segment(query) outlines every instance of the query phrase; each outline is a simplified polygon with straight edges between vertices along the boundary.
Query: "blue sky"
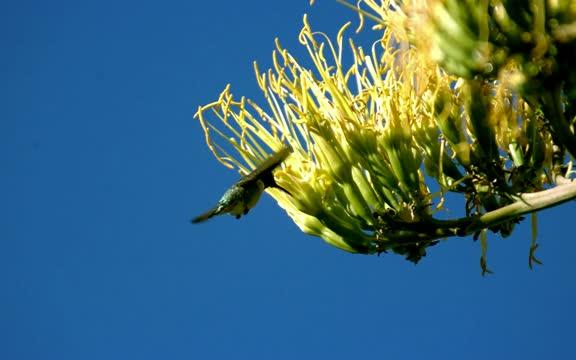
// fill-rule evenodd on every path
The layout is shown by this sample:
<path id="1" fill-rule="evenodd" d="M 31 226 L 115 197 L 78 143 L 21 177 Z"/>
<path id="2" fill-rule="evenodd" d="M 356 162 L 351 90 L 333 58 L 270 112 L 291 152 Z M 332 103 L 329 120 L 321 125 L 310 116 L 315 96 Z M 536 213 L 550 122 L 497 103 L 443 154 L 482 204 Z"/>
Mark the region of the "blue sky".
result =
<path id="1" fill-rule="evenodd" d="M 296 41 L 303 13 L 308 13 L 314 28 L 334 35 L 341 24 L 354 17 L 348 9 L 328 0 L 309 7 L 306 1 L 195 2 L 191 1 L 6 1 L 0 7 L 0 184 L 0 359 L 214 359 L 375 358 L 400 359 L 573 358 L 576 291 L 572 218 L 576 209 L 574 202 L 540 213 L 540 257 L 545 263 L 534 271 L 528 270 L 529 224 L 525 223 L 508 239 L 489 238 L 489 263 L 495 275 L 480 277 L 479 245 L 468 238 L 450 240 L 433 248 L 417 267 L 397 256 L 363 256 L 344 253 L 300 232 L 268 196 L 241 222 L 227 216 L 194 227 L 188 220 L 211 206 L 238 175 L 218 164 L 206 148 L 200 126 L 192 117 L 197 107 L 215 99 L 228 82 L 236 94 L 259 98 L 251 63 L 256 59 L 264 70 L 269 64 L 275 36 L 299 58 L 305 54 Z"/>

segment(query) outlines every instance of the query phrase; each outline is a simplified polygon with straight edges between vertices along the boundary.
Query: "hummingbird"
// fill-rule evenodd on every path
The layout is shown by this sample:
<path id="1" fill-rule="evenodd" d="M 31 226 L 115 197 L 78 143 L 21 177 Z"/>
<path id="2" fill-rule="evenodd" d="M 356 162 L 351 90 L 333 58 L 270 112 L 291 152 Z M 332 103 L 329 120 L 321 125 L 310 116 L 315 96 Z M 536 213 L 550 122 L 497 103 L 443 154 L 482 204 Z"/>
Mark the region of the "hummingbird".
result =
<path id="1" fill-rule="evenodd" d="M 214 208 L 191 220 L 192 223 L 199 223 L 209 219 L 214 216 L 226 213 L 233 215 L 238 219 L 243 215 L 246 215 L 257 203 L 264 190 L 268 187 L 276 187 L 284 191 L 287 191 L 280 187 L 276 182 L 273 175 L 273 170 L 283 162 L 292 151 L 290 147 L 285 146 L 267 158 L 255 169 L 250 173 L 242 178 L 228 189 L 223 195 Z"/>

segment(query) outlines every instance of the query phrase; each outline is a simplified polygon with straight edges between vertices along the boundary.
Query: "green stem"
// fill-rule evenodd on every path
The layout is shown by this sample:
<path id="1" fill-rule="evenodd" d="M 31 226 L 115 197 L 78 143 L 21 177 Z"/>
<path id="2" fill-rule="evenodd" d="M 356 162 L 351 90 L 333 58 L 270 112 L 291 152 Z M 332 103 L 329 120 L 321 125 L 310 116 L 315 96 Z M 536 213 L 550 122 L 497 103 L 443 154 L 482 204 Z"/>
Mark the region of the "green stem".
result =
<path id="1" fill-rule="evenodd" d="M 510 204 L 478 216 L 446 220 L 429 219 L 424 221 L 413 223 L 404 223 L 405 228 L 387 233 L 384 245 L 392 247 L 410 244 L 431 242 L 438 239 L 456 236 L 464 237 L 478 232 L 484 229 L 518 218 L 523 215 L 535 212 L 558 205 L 576 198 L 576 181 L 559 184 L 553 188 L 534 193 L 528 193 L 518 196 L 516 201 Z"/>
<path id="2" fill-rule="evenodd" d="M 473 231 L 477 231 L 488 226 L 497 225 L 520 216 L 538 211 L 561 204 L 576 198 L 576 182 L 572 182 L 563 185 L 559 185 L 553 188 L 535 193 L 525 194 L 521 195 L 518 201 L 511 204 L 485 214 L 479 217 L 475 224 L 473 224 Z"/>
<path id="3" fill-rule="evenodd" d="M 545 90 L 542 96 L 542 109 L 546 118 L 549 122 L 553 138 L 555 143 L 563 147 L 576 159 L 576 137 L 573 133 L 568 121 L 565 119 L 562 107 L 561 88 L 560 86 L 556 86 L 549 91 Z"/>

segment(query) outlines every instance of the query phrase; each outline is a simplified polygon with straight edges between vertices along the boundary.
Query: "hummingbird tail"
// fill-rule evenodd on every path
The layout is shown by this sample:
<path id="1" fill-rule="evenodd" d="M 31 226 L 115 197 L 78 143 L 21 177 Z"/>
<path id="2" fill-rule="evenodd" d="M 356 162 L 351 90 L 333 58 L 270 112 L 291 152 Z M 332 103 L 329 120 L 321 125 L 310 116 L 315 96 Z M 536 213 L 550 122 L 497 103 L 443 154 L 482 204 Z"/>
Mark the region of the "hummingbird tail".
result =
<path id="1" fill-rule="evenodd" d="M 194 223 L 199 223 L 207 220 L 216 215 L 218 214 L 217 209 L 213 209 L 196 217 L 191 220 L 191 223 L 196 224 Z"/>

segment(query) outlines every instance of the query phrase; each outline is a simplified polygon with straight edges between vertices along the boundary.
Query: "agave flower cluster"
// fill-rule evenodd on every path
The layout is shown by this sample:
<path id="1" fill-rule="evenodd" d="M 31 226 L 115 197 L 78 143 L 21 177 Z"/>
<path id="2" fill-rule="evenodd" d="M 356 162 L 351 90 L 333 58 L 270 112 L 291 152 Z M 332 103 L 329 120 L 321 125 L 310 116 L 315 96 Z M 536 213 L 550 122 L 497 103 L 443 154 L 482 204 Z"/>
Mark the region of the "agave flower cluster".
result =
<path id="1" fill-rule="evenodd" d="M 273 58 L 274 68 L 262 73 L 255 64 L 256 78 L 268 104 L 261 106 L 246 98 L 234 98 L 228 85 L 215 102 L 200 107 L 196 115 L 203 127 L 208 145 L 218 160 L 245 173 L 272 152 L 287 143 L 294 151 L 275 173 L 276 182 L 287 191 L 268 189 L 270 194 L 302 230 L 346 251 L 369 254 L 391 250 L 417 262 L 424 254 L 427 247 L 448 236 L 480 235 L 485 250 L 485 233 L 487 229 L 508 237 L 521 215 L 549 205 L 539 195 L 550 188 L 560 176 L 570 175 L 571 163 L 564 160 L 565 145 L 557 137 L 574 137 L 573 124 L 562 117 L 564 133 L 559 136 L 539 104 L 535 89 L 543 80 L 539 72 L 526 74 L 528 63 L 540 64 L 553 56 L 547 51 L 519 59 L 512 54 L 525 53 L 503 42 L 507 39 L 517 39 L 500 29 L 493 35 L 497 20 L 503 22 L 512 33 L 522 31 L 539 36 L 512 21 L 504 2 L 487 12 L 488 1 L 407 1 L 400 5 L 391 0 L 365 0 L 358 9 L 362 22 L 367 17 L 377 20 L 378 39 L 370 49 L 364 49 L 343 36 L 350 23 L 343 26 L 333 42 L 325 35 L 313 31 L 305 16 L 299 39 L 312 60 L 313 68 L 304 68 L 277 40 Z M 446 219 L 442 213 L 449 193 L 461 199 L 463 218 Z M 574 46 L 574 27 L 557 27 L 553 40 Z M 547 99 L 555 113 L 564 114 L 565 87 Z M 530 38 L 533 42 L 523 43 L 524 48 L 537 52 L 543 40 Z M 573 7 L 571 17 L 557 23 L 563 26 L 576 18 Z M 533 25 L 552 20 L 539 18 L 525 21 Z M 469 9 L 477 9 L 471 20 L 462 14 Z M 574 196 L 563 193 L 560 202 Z"/>

